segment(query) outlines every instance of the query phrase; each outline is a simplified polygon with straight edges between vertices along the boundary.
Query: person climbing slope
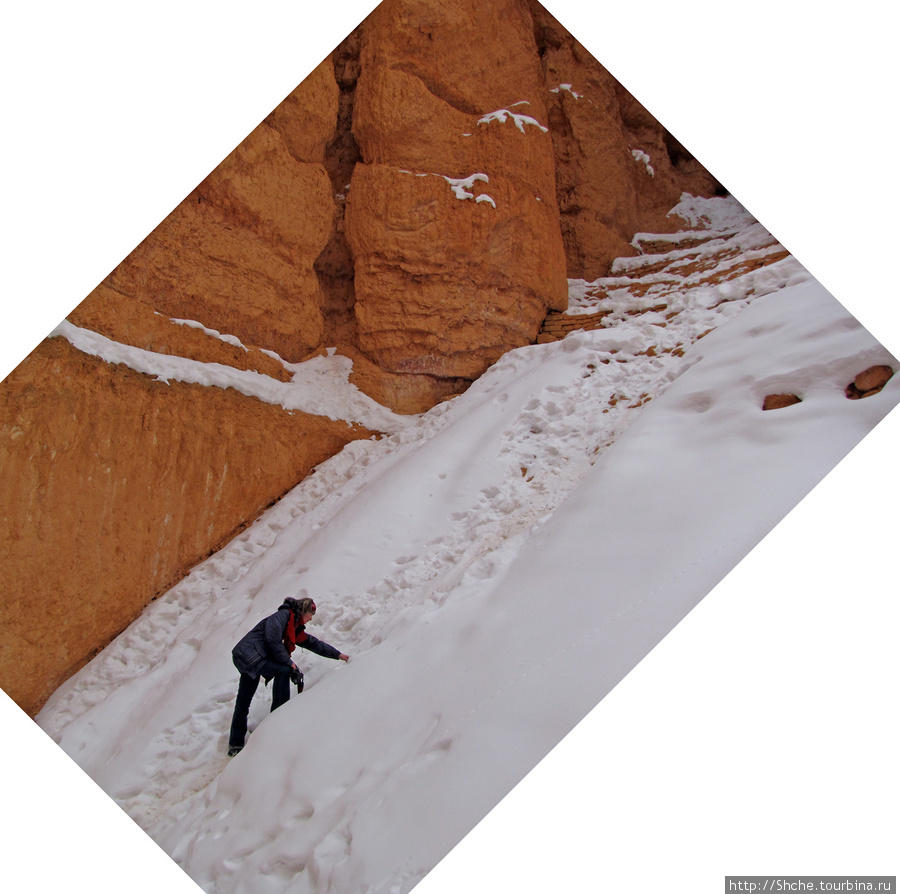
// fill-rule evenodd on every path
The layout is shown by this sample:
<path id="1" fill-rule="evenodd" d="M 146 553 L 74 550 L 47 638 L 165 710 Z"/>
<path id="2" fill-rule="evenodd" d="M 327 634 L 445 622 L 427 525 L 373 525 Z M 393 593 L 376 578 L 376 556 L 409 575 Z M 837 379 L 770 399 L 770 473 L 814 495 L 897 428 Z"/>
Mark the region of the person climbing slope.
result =
<path id="1" fill-rule="evenodd" d="M 266 682 L 274 678 L 271 712 L 289 700 L 292 674 L 301 679 L 298 668 L 290 656 L 297 645 L 321 656 L 347 662 L 350 657 L 330 645 L 305 632 L 305 628 L 316 612 L 315 602 L 301 591 L 302 599 L 286 598 L 275 613 L 263 619 L 239 641 L 232 651 L 233 663 L 240 673 L 240 678 L 229 738 L 228 757 L 236 755 L 244 746 L 250 705 L 262 676 Z"/>

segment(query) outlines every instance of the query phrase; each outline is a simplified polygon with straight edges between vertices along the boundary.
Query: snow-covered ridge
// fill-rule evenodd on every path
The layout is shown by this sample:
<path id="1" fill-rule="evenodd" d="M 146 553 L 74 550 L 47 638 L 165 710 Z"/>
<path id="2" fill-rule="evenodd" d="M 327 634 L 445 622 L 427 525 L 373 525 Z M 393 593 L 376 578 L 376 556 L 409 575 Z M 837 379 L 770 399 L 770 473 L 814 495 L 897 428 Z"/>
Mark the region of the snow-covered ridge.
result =
<path id="1" fill-rule="evenodd" d="M 370 398 L 348 381 L 353 362 L 329 349 L 326 355 L 295 364 L 290 364 L 268 351 L 294 374 L 287 384 L 255 371 L 241 370 L 220 363 L 204 362 L 169 354 L 157 353 L 114 341 L 96 332 L 78 327 L 64 319 L 50 335 L 64 337 L 78 350 L 109 362 L 123 365 L 164 382 L 176 381 L 208 387 L 232 388 L 246 396 L 294 410 L 359 424 L 381 432 L 395 432 L 407 424 L 406 418 L 390 411 Z M 214 333 L 217 338 L 241 345 L 237 339 Z M 203 329 L 200 324 L 177 321 Z"/>
<path id="2" fill-rule="evenodd" d="M 699 199 L 685 196 L 675 210 L 693 229 L 670 234 L 637 234 L 632 242 L 640 254 L 618 259 L 613 265 L 611 274 L 590 283 L 580 280 L 570 280 L 568 316 L 604 314 L 603 329 L 617 330 L 652 323 L 656 326 L 656 348 L 682 347 L 747 307 L 752 299 L 810 280 L 810 275 L 768 232 L 730 198 Z M 656 307 L 657 318 L 643 316 L 635 321 L 634 314 L 642 314 Z"/>
<path id="3" fill-rule="evenodd" d="M 196 329 L 210 337 L 239 348 L 246 352 L 248 349 L 236 336 L 225 334 L 213 329 L 207 327 L 197 321 L 183 319 L 167 318 L 174 324 Z M 282 362 L 280 358 L 272 352 L 265 352 L 270 356 Z M 155 315 L 164 316 L 155 310 L 154 310 Z"/>

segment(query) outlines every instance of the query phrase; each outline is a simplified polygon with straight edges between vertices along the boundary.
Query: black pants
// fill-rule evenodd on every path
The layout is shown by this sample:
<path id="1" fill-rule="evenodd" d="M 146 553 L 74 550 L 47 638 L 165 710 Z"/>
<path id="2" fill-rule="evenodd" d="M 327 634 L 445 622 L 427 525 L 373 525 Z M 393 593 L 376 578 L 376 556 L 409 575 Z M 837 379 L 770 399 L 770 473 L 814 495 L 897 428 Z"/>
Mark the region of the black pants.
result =
<path id="1" fill-rule="evenodd" d="M 246 736 L 248 715 L 252 699 L 257 690 L 261 676 L 273 678 L 271 711 L 275 710 L 290 699 L 290 668 L 273 662 L 266 662 L 260 670 L 260 676 L 252 676 L 241 673 L 230 733 L 229 747 L 239 747 L 244 745 Z"/>

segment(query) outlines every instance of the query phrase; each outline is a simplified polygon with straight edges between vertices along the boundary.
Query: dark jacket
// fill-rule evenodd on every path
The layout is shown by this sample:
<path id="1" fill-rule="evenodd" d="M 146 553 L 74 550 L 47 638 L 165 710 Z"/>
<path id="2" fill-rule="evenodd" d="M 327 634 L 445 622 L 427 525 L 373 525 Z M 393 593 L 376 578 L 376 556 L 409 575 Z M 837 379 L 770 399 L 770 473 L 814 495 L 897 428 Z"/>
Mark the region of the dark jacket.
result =
<path id="1" fill-rule="evenodd" d="M 267 661 L 290 668 L 292 663 L 288 649 L 285 644 L 285 632 L 292 613 L 291 609 L 287 604 L 283 604 L 278 611 L 261 621 L 239 641 L 232 651 L 234 664 L 241 673 L 254 677 L 260 676 L 262 666 Z M 306 633 L 303 625 L 296 620 L 296 644 L 323 657 L 338 659 L 341 653 L 332 646 Z"/>

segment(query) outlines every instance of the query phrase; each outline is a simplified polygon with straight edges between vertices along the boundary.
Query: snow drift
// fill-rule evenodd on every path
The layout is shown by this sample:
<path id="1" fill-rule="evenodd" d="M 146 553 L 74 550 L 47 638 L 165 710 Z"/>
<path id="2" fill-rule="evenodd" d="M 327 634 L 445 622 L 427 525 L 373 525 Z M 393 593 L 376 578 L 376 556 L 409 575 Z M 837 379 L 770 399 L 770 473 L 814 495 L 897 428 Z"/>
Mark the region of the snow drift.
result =
<path id="1" fill-rule="evenodd" d="M 508 353 L 462 396 L 402 425 L 381 441 L 355 442 L 321 467 L 224 550 L 195 569 L 49 701 L 37 721 L 205 890 L 218 892 L 408 892 L 900 399 L 897 377 L 871 399 L 848 401 L 843 389 L 865 367 L 896 361 L 806 272 L 790 259 L 711 288 L 687 282 L 678 295 L 679 313 L 664 327 L 652 312 L 622 317 L 615 326 Z M 320 605 L 311 631 L 352 655 L 347 667 L 310 656 L 304 662 L 307 690 L 271 716 L 262 687 L 251 711 L 249 744 L 236 759 L 224 755 L 237 678 L 229 652 L 241 634 L 303 586 Z M 760 229 L 734 202 L 694 202 L 695 225 L 741 231 L 751 253 Z M 686 344 L 717 326 L 682 355 L 646 353 L 648 346 L 679 335 Z M 803 399 L 792 407 L 763 413 L 763 396 L 788 389 Z M 572 283 L 572 311 L 592 312 L 591 286 Z"/>

